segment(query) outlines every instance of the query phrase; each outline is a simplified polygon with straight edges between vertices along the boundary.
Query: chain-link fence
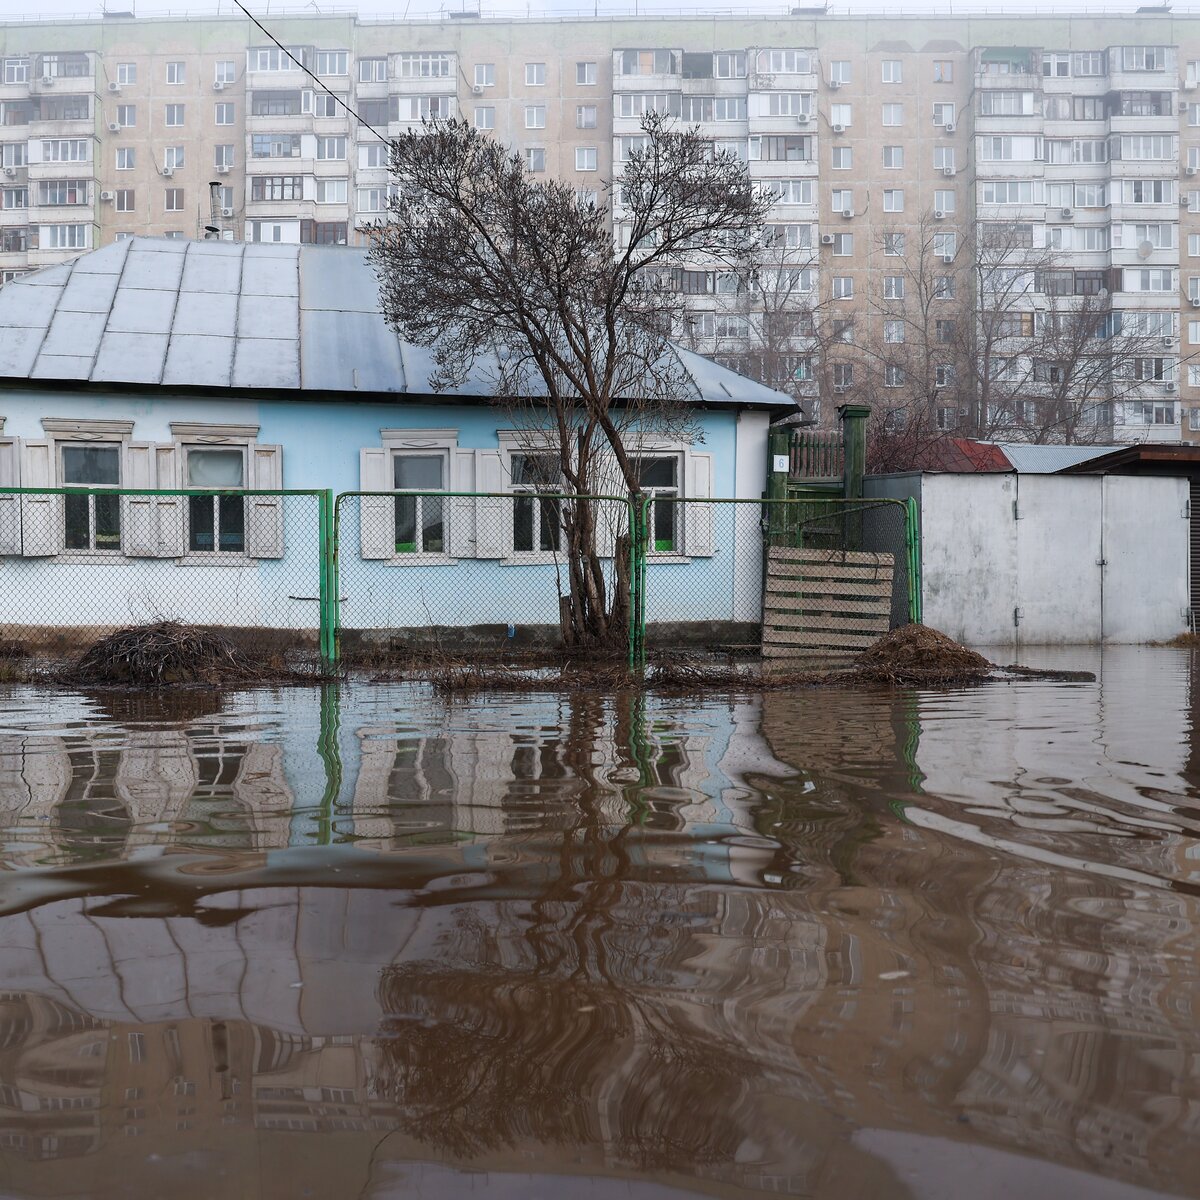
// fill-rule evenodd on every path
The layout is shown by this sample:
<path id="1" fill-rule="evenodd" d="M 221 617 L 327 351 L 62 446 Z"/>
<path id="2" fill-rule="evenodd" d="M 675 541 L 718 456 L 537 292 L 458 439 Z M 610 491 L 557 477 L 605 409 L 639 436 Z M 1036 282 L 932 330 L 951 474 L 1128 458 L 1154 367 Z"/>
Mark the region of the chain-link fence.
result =
<path id="1" fill-rule="evenodd" d="M 719 499 L 691 500 L 655 495 L 642 503 L 647 527 L 644 601 L 646 650 L 651 657 L 679 649 L 797 664 L 835 661 L 862 650 L 890 629 L 919 618 L 915 523 L 904 502 L 825 499 L 743 501 Z"/>
<path id="2" fill-rule="evenodd" d="M 263 656 L 288 664 L 328 656 L 332 643 L 332 598 L 329 589 L 331 502 L 328 492 L 224 490 L 139 490 L 82 487 L 51 489 L 0 489 L 0 641 L 26 655 L 58 659 L 72 655 L 115 628 L 160 620 L 173 620 L 219 630 Z"/>
<path id="3" fill-rule="evenodd" d="M 463 662 L 547 661 L 577 646 L 598 655 L 628 656 L 630 619 L 630 506 L 626 500 L 610 497 L 574 496 L 532 486 L 511 493 L 391 492 L 344 493 L 336 499 L 335 528 L 338 548 L 339 646 L 341 660 L 349 665 L 393 664 L 442 658 Z M 595 546 L 594 556 L 572 552 L 580 544 Z"/>

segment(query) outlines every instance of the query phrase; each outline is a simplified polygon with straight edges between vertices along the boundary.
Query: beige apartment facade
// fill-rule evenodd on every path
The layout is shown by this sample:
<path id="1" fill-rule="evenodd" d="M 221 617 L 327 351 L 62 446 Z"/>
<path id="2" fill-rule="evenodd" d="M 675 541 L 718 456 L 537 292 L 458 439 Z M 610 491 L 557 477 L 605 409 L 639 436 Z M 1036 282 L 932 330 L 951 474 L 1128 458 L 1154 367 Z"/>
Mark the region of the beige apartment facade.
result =
<path id="1" fill-rule="evenodd" d="M 968 246 L 1011 236 L 1014 254 L 1003 273 L 1029 282 L 1004 317 L 1004 338 L 989 348 L 988 378 L 1027 372 L 1030 395 L 1053 390 L 1058 366 L 1033 363 L 1027 336 L 1061 317 L 1046 310 L 1102 304 L 1139 335 L 1116 385 L 1095 396 L 1095 427 L 1128 440 L 1179 440 L 1200 432 L 1200 17 L 860 18 L 806 14 L 784 19 L 372 20 L 343 16 L 272 19 L 277 48 L 252 23 L 213 17 L 0 25 L 0 281 L 127 236 L 218 237 L 273 242 L 354 242 L 386 212 L 387 139 L 429 118 L 459 114 L 518 149 L 532 169 L 600 196 L 638 140 L 644 111 L 665 110 L 748 162 L 752 176 L 779 199 L 771 217 L 774 293 L 755 292 L 717 263 L 697 263 L 678 278 L 694 315 L 679 335 L 700 350 L 793 391 L 810 415 L 865 393 L 877 406 L 903 408 L 917 373 L 932 404 L 969 365 L 952 351 L 985 303 Z M 937 408 L 938 424 L 952 429 L 964 414 L 951 405 Z M 802 316 L 782 323 L 763 314 L 782 302 Z M 622 209 L 613 205 L 614 235 L 622 237 Z"/>

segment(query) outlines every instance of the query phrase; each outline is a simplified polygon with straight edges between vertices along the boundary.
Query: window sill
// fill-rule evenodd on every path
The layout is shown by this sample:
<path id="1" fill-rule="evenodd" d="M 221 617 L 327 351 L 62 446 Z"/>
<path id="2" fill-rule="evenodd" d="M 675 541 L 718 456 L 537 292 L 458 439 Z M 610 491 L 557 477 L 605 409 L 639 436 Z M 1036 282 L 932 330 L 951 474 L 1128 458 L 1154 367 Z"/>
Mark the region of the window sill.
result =
<path id="1" fill-rule="evenodd" d="M 386 567 L 406 568 L 428 566 L 450 566 L 457 565 L 459 558 L 446 554 L 413 552 L 405 554 L 399 554 L 387 559 L 369 560 L 362 561 L 375 561 Z"/>
<path id="2" fill-rule="evenodd" d="M 566 567 L 568 560 L 566 553 L 540 552 L 517 552 L 507 557 L 497 560 L 501 567 L 515 567 L 537 565 L 557 565 Z"/>
<path id="3" fill-rule="evenodd" d="M 214 552 L 212 553 L 190 553 L 180 557 L 164 557 L 156 561 L 172 561 L 176 566 L 189 567 L 253 568 L 259 565 L 259 560 L 238 552 Z"/>
<path id="4" fill-rule="evenodd" d="M 646 557 L 648 565 L 661 565 L 674 564 L 687 565 L 693 562 L 693 558 L 683 553 L 649 552 Z"/>

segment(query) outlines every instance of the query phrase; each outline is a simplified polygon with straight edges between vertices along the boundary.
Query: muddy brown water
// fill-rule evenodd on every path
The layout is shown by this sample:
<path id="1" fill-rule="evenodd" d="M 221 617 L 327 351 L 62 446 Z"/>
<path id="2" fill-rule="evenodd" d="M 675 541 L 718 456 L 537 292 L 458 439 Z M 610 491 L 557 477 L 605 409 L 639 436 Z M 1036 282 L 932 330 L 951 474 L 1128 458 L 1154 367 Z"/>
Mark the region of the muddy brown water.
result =
<path id="1" fill-rule="evenodd" d="M 1028 681 L 946 693 L 805 691 L 734 699 L 575 695 L 486 696 L 443 703 L 415 685 L 100 698 L 9 688 L 0 705 L 0 1197 L 206 1198 L 633 1198 L 788 1196 L 1141 1200 L 1154 1195 L 1200 1195 L 1200 736 L 1195 732 L 1200 665 L 1186 650 L 1027 653 L 1036 665 L 1096 671 L 1097 683 Z"/>

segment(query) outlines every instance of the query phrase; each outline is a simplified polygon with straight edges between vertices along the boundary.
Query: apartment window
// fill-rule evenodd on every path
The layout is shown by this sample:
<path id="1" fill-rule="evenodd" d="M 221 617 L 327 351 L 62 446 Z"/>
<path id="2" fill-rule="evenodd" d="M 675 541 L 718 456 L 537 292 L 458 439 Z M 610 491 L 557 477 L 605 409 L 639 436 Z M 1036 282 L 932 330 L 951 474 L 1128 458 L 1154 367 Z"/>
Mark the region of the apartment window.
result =
<path id="1" fill-rule="evenodd" d="M 495 108 L 491 106 L 477 106 L 474 110 L 474 124 L 477 129 L 490 130 L 495 129 Z M 385 162 L 378 165 L 386 165 Z M 381 146 L 381 150 L 385 148 Z"/>
<path id="2" fill-rule="evenodd" d="M 358 165 L 360 169 L 386 168 L 388 164 L 388 146 L 380 142 L 371 142 L 358 146 Z"/>
<path id="3" fill-rule="evenodd" d="M 397 495 L 394 500 L 394 548 L 397 555 L 420 554 L 443 554 L 446 550 L 445 503 L 443 496 L 423 495 Z M 446 452 L 434 454 L 394 451 L 392 455 L 392 487 L 399 492 L 436 492 L 445 490 L 449 456 Z"/>
<path id="4" fill-rule="evenodd" d="M 935 146 L 933 160 L 935 170 L 942 171 L 955 171 L 956 165 L 955 146 Z"/>
<path id="5" fill-rule="evenodd" d="M 4 63 L 4 72 L 3 76 L 5 84 L 23 84 L 28 82 L 29 76 L 29 58 L 5 58 Z"/>
<path id="6" fill-rule="evenodd" d="M 132 128 L 136 126 L 136 105 L 130 104 L 117 105 L 116 112 L 116 123 L 123 128 Z"/>
<path id="7" fill-rule="evenodd" d="M 388 190 L 382 186 L 373 188 L 358 188 L 356 195 L 356 210 L 360 213 L 381 213 L 387 208 Z"/>
<path id="8" fill-rule="evenodd" d="M 321 92 L 317 92 L 313 97 L 313 115 L 318 118 L 334 118 L 340 116 L 340 111 L 337 99 L 332 95 Z"/>
<path id="9" fill-rule="evenodd" d="M 64 140 L 42 141 L 42 162 L 86 162 L 91 160 L 91 139 L 62 139 Z M 21 162 L 14 165 L 24 165 L 24 147 L 21 147 Z M 8 162 L 6 157 L 5 166 L 14 164 Z"/>
<path id="10" fill-rule="evenodd" d="M 165 64 L 166 73 L 165 80 L 168 85 L 180 85 L 184 84 L 186 80 L 185 71 L 185 63 L 181 61 L 170 61 Z"/>
<path id="11" fill-rule="evenodd" d="M 29 248 L 29 228 L 12 226 L 0 229 L 0 250 L 7 253 L 16 252 L 26 252 Z"/>
<path id="12" fill-rule="evenodd" d="M 214 147 L 214 166 L 218 169 L 231 169 L 235 163 L 235 148 L 233 144 L 219 144 Z"/>
<path id="13" fill-rule="evenodd" d="M 359 58 L 358 63 L 358 80 L 362 83 L 383 83 L 387 81 L 387 59 L 379 57 Z"/>
<path id="14" fill-rule="evenodd" d="M 214 70 L 214 83 L 225 85 L 233 84 L 236 79 L 236 63 L 232 60 L 220 60 L 215 63 Z"/>
<path id="15" fill-rule="evenodd" d="M 540 173 L 545 171 L 545 149 L 542 147 L 528 147 L 525 152 L 526 164 L 528 170 L 532 173 Z"/>
<path id="16" fill-rule="evenodd" d="M 184 125 L 185 111 L 185 106 L 182 104 L 170 104 L 165 107 L 165 125 L 168 127 L 180 127 Z"/>
<path id="17" fill-rule="evenodd" d="M 886 84 L 899 84 L 903 82 L 902 73 L 902 60 L 882 60 L 882 82 Z"/>
<path id="18" fill-rule="evenodd" d="M 832 60 L 829 67 L 829 78 L 831 83 L 842 85 L 850 84 L 852 80 L 852 69 L 850 60 Z"/>
<path id="19" fill-rule="evenodd" d="M 952 60 L 934 60 L 932 64 L 933 80 L 936 83 L 946 83 L 953 82 L 954 78 L 954 64 Z"/>
<path id="20" fill-rule="evenodd" d="M 137 63 L 123 62 L 116 65 L 116 82 L 122 86 L 137 84 Z"/>
<path id="21" fill-rule="evenodd" d="M 851 256 L 853 253 L 853 234 L 849 233 L 839 233 L 834 235 L 833 252 L 834 256 Z"/>
<path id="22" fill-rule="evenodd" d="M 525 82 L 526 86 L 544 86 L 546 82 L 546 67 L 545 63 L 525 63 Z"/>
<path id="23" fill-rule="evenodd" d="M 183 211 L 184 207 L 184 189 L 180 188 L 167 188 L 165 191 L 165 211 L 170 212 L 176 212 Z"/>
<path id="24" fill-rule="evenodd" d="M 903 276 L 895 275 L 886 275 L 884 279 L 884 298 L 888 300 L 904 300 L 905 288 L 905 281 Z"/>
<path id="25" fill-rule="evenodd" d="M 348 239 L 348 227 L 347 222 L 323 222 L 305 219 L 300 221 L 300 240 L 302 244 L 345 245 Z"/>
<path id="26" fill-rule="evenodd" d="M 952 300 L 955 296 L 955 279 L 951 276 L 940 275 L 934 277 L 933 300 Z"/>
<path id="27" fill-rule="evenodd" d="M 343 50 L 317 50 L 315 57 L 315 71 L 318 76 L 348 76 L 349 51 Z"/>
<path id="28" fill-rule="evenodd" d="M 954 103 L 935 103 L 933 106 L 933 119 L 936 124 L 943 126 L 953 126 L 955 123 L 956 109 Z"/>
<path id="29" fill-rule="evenodd" d="M 746 56 L 744 51 L 716 52 L 713 57 L 712 72 L 714 77 L 720 79 L 741 79 L 746 77 L 747 71 Z"/>
<path id="30" fill-rule="evenodd" d="M 847 388 L 853 385 L 853 364 L 845 363 L 838 363 L 833 365 L 832 372 L 833 383 L 835 387 Z"/>
<path id="31" fill-rule="evenodd" d="M 954 256 L 956 252 L 957 234 L 953 232 L 935 232 L 932 237 L 932 248 L 934 255 L 944 258 L 949 258 Z"/>
<path id="32" fill-rule="evenodd" d="M 949 214 L 955 212 L 956 206 L 956 196 L 953 190 L 945 189 L 947 190 L 935 190 L 934 195 L 934 205 L 935 211 L 939 211 L 945 214 Z"/>
<path id="33" fill-rule="evenodd" d="M 42 226 L 41 248 L 56 249 L 90 249 L 91 226 L 87 224 L 57 224 Z M 7 242 L 4 248 L 8 249 Z"/>
<path id="34" fill-rule="evenodd" d="M 757 136 L 749 140 L 750 160 L 755 161 L 779 161 L 802 162 L 812 161 L 813 153 L 813 139 L 807 135 L 786 136 L 771 135 L 767 136 Z M 732 142 L 733 147 L 741 144 Z"/>
<path id="35" fill-rule="evenodd" d="M 317 179 L 316 184 L 316 202 L 322 204 L 345 204 L 347 200 L 347 181 L 343 179 Z"/>
<path id="36" fill-rule="evenodd" d="M 883 234 L 883 252 L 885 256 L 892 257 L 903 256 L 905 248 L 905 234 L 896 232 L 892 232 Z"/>
<path id="37" fill-rule="evenodd" d="M 316 139 L 317 159 L 324 161 L 345 161 L 347 156 L 347 137 L 340 135 L 335 136 L 321 136 Z"/>
<path id="38" fill-rule="evenodd" d="M 164 148 L 163 167 L 170 169 L 180 169 L 184 167 L 185 163 L 185 148 L 182 146 L 170 146 Z"/>
<path id="39" fill-rule="evenodd" d="M 882 105 L 882 124 L 888 127 L 899 126 L 903 124 L 903 105 L 898 103 L 890 103 Z"/>
<path id="40" fill-rule="evenodd" d="M 121 545 L 120 522 L 120 497 L 112 493 L 95 492 L 87 495 L 67 495 L 63 497 L 64 525 L 64 549 L 71 551 L 119 551 Z M 61 473 L 64 486 L 109 489 L 120 488 L 120 444 L 93 443 L 80 445 L 67 443 L 59 446 Z"/>
<path id="41" fill-rule="evenodd" d="M 495 64 L 491 63 L 481 63 L 474 66 L 474 85 L 478 87 L 483 87 L 494 86 L 495 82 Z"/>
<path id="42" fill-rule="evenodd" d="M 852 150 L 850 146 L 833 146 L 831 149 L 831 169 L 846 170 L 852 169 Z"/>
<path id="43" fill-rule="evenodd" d="M 510 457 L 511 490 L 515 496 L 512 508 L 512 545 L 514 553 L 551 553 L 563 549 L 562 501 L 551 497 L 553 493 L 561 492 L 563 486 L 557 456 L 553 454 L 514 453 Z"/>
<path id="44" fill-rule="evenodd" d="M 836 103 L 830 105 L 830 121 L 832 125 L 849 128 L 852 124 L 852 105 L 848 103 Z"/>
<path id="45" fill-rule="evenodd" d="M 232 126 L 235 122 L 235 105 L 230 102 L 219 102 L 215 104 L 215 124 L 219 126 Z"/>
<path id="46" fill-rule="evenodd" d="M 67 206 L 89 204 L 89 188 L 87 180 L 58 180 L 38 181 L 38 204 L 45 206 Z"/>
<path id="47" fill-rule="evenodd" d="M 770 92 L 768 96 L 768 102 L 766 115 L 776 117 L 811 115 L 812 101 L 812 93 L 802 92 Z"/>
<path id="48" fill-rule="evenodd" d="M 893 388 L 902 387 L 905 382 L 905 375 L 902 367 L 895 365 L 886 365 L 884 369 L 884 386 Z"/>
<path id="49" fill-rule="evenodd" d="M 1200 234 L 1189 234 L 1187 243 L 1188 247 L 1188 257 L 1196 257 L 1200 256 Z"/>
<path id="50" fill-rule="evenodd" d="M 747 102 L 745 97 L 714 97 L 713 102 L 712 120 L 719 122 L 745 121 L 747 117 Z"/>
<path id="51" fill-rule="evenodd" d="M 598 109 L 596 105 L 578 105 L 576 109 L 576 127 L 582 129 L 597 129 L 597 121 Z"/>
<path id="52" fill-rule="evenodd" d="M 833 276 L 832 281 L 832 295 L 834 299 L 852 299 L 854 294 L 853 277 L 847 276 Z"/>
<path id="53" fill-rule="evenodd" d="M 1121 46 L 1121 64 L 1124 71 L 1160 72 L 1166 69 L 1166 48 L 1158 46 Z"/>
<path id="54" fill-rule="evenodd" d="M 956 334 L 956 322 L 952 320 L 937 320 L 935 323 L 935 339 L 940 344 L 950 344 L 955 340 Z"/>
<path id="55" fill-rule="evenodd" d="M 0 194 L 2 201 L 3 210 L 27 209 L 29 205 L 29 187 L 5 187 Z"/>
<path id="56" fill-rule="evenodd" d="M 899 145 L 886 145 L 882 148 L 883 158 L 883 168 L 888 169 L 902 169 L 904 165 L 904 147 Z"/>
<path id="57" fill-rule="evenodd" d="M 782 49 L 758 50 L 757 61 L 757 71 L 769 74 L 809 74 L 812 70 L 811 54 L 805 50 Z"/>
<path id="58" fill-rule="evenodd" d="M 299 200 L 303 199 L 303 176 L 252 176 L 251 181 L 251 201 L 270 201 Z"/>
<path id="59" fill-rule="evenodd" d="M 135 149 L 132 147 L 118 147 L 115 153 L 115 168 L 118 170 L 131 170 L 135 168 L 136 162 Z"/>
<path id="60" fill-rule="evenodd" d="M 843 213 L 848 211 L 853 212 L 852 189 L 833 189 L 831 192 L 831 208 L 834 212 Z"/>
<path id="61" fill-rule="evenodd" d="M 450 78 L 453 73 L 452 55 L 445 53 L 404 53 L 396 55 L 396 77 L 403 79 L 426 78 Z"/>
<path id="62" fill-rule="evenodd" d="M 885 189 L 883 193 L 883 208 L 885 212 L 899 213 L 904 211 L 904 193 L 902 189 Z"/>
<path id="63" fill-rule="evenodd" d="M 576 62 L 576 79 L 577 85 L 586 86 L 596 85 L 598 77 L 598 63 L 590 61 Z"/>
<path id="64" fill-rule="evenodd" d="M 1126 204 L 1174 204 L 1174 184 L 1173 180 L 1157 179 L 1125 179 L 1123 183 L 1123 199 Z M 1077 194 L 1081 189 L 1077 187 Z"/>
<path id="65" fill-rule="evenodd" d="M 598 156 L 596 147 L 577 147 L 575 153 L 575 166 L 577 171 L 594 171 L 598 169 Z"/>
<path id="66" fill-rule="evenodd" d="M 542 105 L 527 105 L 524 111 L 526 129 L 541 129 L 546 127 L 546 107 Z"/>
<path id="67" fill-rule="evenodd" d="M 884 341 L 887 343 L 903 343 L 905 340 L 905 326 L 903 320 L 888 320 L 884 322 Z"/>

